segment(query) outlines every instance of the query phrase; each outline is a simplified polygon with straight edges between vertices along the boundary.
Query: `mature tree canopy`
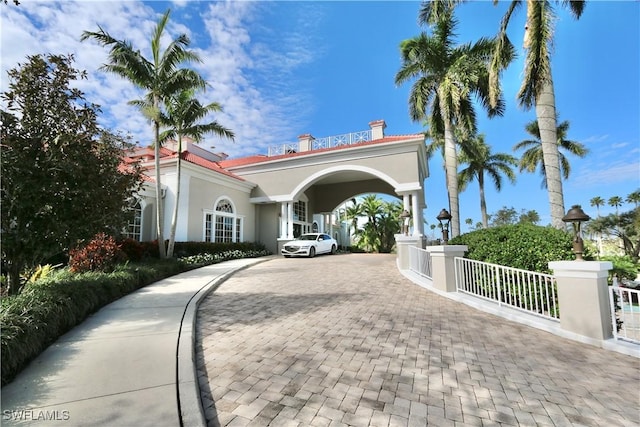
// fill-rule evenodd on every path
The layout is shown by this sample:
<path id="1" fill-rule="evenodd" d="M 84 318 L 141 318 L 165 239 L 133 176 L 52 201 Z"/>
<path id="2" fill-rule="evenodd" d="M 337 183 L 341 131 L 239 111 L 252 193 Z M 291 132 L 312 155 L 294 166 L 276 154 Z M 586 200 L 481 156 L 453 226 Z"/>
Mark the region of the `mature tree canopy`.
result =
<path id="1" fill-rule="evenodd" d="M 612 214 L 592 220 L 589 224 L 589 228 L 597 233 L 606 234 L 618 237 L 621 243 L 621 247 L 626 255 L 630 256 L 635 263 L 640 259 L 640 208 L 635 208 L 627 212 Z"/>
<path id="2" fill-rule="evenodd" d="M 73 69 L 73 56 L 35 55 L 27 58 L 27 62 L 8 72 L 10 82 L 8 91 L 1 94 L 7 110 L 0 110 L 2 147 L 0 155 L 2 167 L 1 199 L 3 212 L 1 218 L 3 267 L 9 275 L 10 292 L 17 292 L 19 288 L 18 278 L 23 269 L 34 266 L 101 231 L 117 232 L 122 229 L 126 216 L 127 201 L 140 184 L 140 173 L 135 165 L 124 168 L 122 162 L 123 150 L 130 146 L 125 139 L 100 128 L 97 123 L 98 106 L 85 102 L 83 92 L 71 86 L 71 81 L 86 77 L 84 73 Z"/>

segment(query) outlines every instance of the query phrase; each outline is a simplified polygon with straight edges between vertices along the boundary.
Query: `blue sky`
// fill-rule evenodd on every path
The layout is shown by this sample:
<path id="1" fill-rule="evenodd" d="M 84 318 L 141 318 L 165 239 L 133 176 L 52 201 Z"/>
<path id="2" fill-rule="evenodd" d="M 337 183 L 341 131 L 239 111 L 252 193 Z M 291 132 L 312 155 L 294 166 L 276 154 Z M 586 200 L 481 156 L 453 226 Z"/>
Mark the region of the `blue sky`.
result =
<path id="1" fill-rule="evenodd" d="M 97 70 L 106 59 L 106 51 L 92 43 L 78 41 L 83 30 L 96 30 L 99 24 L 117 38 L 126 38 L 148 55 L 148 40 L 160 14 L 171 7 L 170 34 L 187 33 L 204 62 L 196 66 L 212 85 L 201 100 L 220 102 L 226 111 L 215 118 L 237 134 L 236 143 L 211 138 L 202 144 L 235 157 L 266 152 L 269 145 L 295 141 L 304 132 L 320 137 L 368 129 L 370 120 L 385 119 L 387 135 L 422 132 L 422 124 L 411 122 L 406 108 L 410 84 L 396 88 L 393 79 L 400 65 L 399 42 L 421 32 L 417 19 L 419 1 L 210 2 L 206 1 L 145 2 L 133 1 L 42 1 L 24 0 L 20 6 L 0 5 L 2 90 L 7 90 L 6 71 L 25 59 L 25 55 L 48 52 L 75 55 L 77 68 L 88 70 L 90 79 L 79 83 L 89 100 L 102 106 L 104 126 L 130 133 L 142 146 L 151 143 L 150 125 L 126 102 L 140 95 L 128 82 Z M 572 170 L 570 179 L 564 182 L 565 207 L 580 203 L 592 217 L 597 213 L 588 203 L 592 197 L 626 196 L 640 187 L 640 1 L 589 1 L 579 21 L 557 6 L 553 68 L 557 107 L 561 120 L 570 120 L 569 138 L 584 143 L 591 152 L 585 159 L 571 158 Z M 514 144 L 528 138 L 523 126 L 536 117 L 534 111 L 523 111 L 515 101 L 523 70 L 521 45 L 525 16 L 524 8 L 517 13 L 510 27 L 510 37 L 519 50 L 519 57 L 502 76 L 507 109 L 503 118 L 487 119 L 484 112 L 478 111 L 479 129 L 495 152 L 511 153 Z M 537 211 L 546 225 L 549 221 L 548 199 L 538 174 L 519 174 L 515 186 L 505 182 L 499 194 L 490 185 L 486 192 L 489 213 L 504 206 Z M 457 10 L 459 43 L 495 35 L 508 2 L 477 1 L 465 4 Z M 430 161 L 431 176 L 425 183 L 427 209 L 424 216 L 431 222 L 447 202 L 441 158 L 435 157 Z M 462 219 L 480 220 L 477 185 L 472 184 L 460 197 Z M 615 210 L 607 206 L 601 208 L 602 215 Z"/>

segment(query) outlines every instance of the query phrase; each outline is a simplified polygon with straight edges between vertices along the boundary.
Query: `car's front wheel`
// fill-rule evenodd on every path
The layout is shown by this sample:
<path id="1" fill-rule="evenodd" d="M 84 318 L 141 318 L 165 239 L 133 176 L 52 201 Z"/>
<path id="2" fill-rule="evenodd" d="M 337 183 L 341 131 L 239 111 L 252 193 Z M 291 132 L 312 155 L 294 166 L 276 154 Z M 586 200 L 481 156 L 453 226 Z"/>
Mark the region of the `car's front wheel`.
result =
<path id="1" fill-rule="evenodd" d="M 330 254 L 333 255 L 336 253 L 337 249 L 336 245 L 332 245 Z"/>
<path id="2" fill-rule="evenodd" d="M 315 256 L 315 252 L 316 252 L 314 247 L 311 247 L 309 250 L 309 258 L 313 258 Z"/>

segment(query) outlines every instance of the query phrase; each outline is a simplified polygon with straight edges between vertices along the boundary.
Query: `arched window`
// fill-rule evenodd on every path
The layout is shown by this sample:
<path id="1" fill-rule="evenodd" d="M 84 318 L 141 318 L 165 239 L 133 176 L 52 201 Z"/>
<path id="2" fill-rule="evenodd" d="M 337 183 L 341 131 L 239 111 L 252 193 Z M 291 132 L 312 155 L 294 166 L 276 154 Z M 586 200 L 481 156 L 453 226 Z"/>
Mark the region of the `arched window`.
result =
<path id="1" fill-rule="evenodd" d="M 242 242 L 242 218 L 237 215 L 230 199 L 223 198 L 218 200 L 215 206 L 215 211 L 212 213 L 205 213 L 204 236 L 205 241 L 210 242 Z"/>

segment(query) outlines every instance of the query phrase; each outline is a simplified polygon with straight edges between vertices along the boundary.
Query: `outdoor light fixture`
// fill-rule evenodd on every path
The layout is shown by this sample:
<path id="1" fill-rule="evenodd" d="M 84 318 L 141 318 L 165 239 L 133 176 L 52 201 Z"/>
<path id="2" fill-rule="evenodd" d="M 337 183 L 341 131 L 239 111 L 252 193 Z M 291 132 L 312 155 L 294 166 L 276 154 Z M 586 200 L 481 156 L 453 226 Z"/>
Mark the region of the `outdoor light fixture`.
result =
<path id="1" fill-rule="evenodd" d="M 573 205 L 567 213 L 562 219 L 563 222 L 570 223 L 572 224 L 574 232 L 573 249 L 577 261 L 583 261 L 584 244 L 581 235 L 581 223 L 588 221 L 592 218 L 585 214 L 580 205 Z"/>
<path id="2" fill-rule="evenodd" d="M 442 209 L 440 213 L 438 214 L 437 219 L 439 221 L 440 227 L 442 231 L 443 239 L 444 244 L 447 244 L 449 236 L 449 229 L 450 221 L 452 217 L 450 213 L 446 209 Z"/>
<path id="3" fill-rule="evenodd" d="M 409 220 L 411 216 L 410 212 L 406 209 L 401 213 L 400 217 L 402 220 L 402 232 L 407 236 L 408 236 L 409 228 Z"/>

